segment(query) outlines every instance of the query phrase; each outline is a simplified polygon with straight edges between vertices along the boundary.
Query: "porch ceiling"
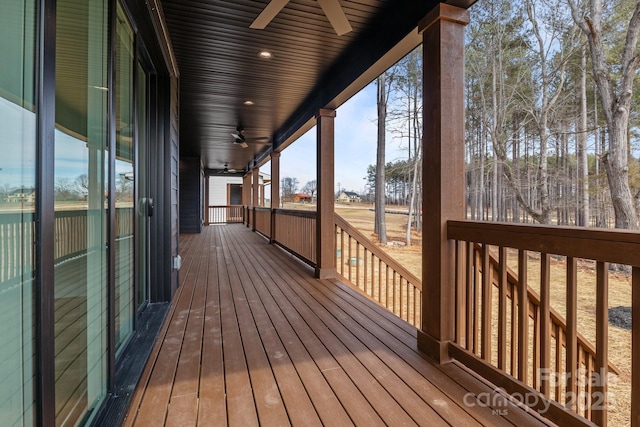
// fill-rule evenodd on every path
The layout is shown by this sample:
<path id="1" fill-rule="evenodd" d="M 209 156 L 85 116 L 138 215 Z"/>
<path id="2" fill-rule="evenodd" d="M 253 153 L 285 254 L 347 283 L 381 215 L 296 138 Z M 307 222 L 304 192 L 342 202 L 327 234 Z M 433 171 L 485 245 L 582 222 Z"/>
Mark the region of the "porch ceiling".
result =
<path id="1" fill-rule="evenodd" d="M 227 162 L 229 168 L 241 170 L 262 159 L 273 148 L 280 148 L 311 127 L 314 115 L 321 107 L 337 107 L 420 42 L 416 29 L 418 22 L 440 2 L 433 0 L 339 0 L 353 31 L 338 37 L 317 0 L 291 0 L 264 30 L 250 29 L 250 25 L 268 4 L 270 0 L 161 0 L 180 73 L 180 127 L 181 155 L 201 157 L 206 169 L 222 169 Z M 249 143 L 247 149 L 235 144 L 232 135 L 238 125 L 243 126 L 246 139 L 268 137 L 269 144 Z M 442 2 L 465 7 L 470 6 L 475 0 L 454 0 Z M 272 51 L 274 58 L 267 60 L 259 58 L 256 54 L 262 50 Z M 244 105 L 247 100 L 253 101 L 256 105 Z"/>

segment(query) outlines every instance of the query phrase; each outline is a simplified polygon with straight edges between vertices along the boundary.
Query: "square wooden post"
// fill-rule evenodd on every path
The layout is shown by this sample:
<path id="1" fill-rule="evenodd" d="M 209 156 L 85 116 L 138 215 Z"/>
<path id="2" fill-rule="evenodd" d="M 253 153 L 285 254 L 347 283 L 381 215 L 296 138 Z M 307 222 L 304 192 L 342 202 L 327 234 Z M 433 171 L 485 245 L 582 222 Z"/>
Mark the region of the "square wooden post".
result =
<path id="1" fill-rule="evenodd" d="M 464 29 L 469 21 L 469 12 L 464 9 L 441 3 L 420 22 L 419 29 L 423 36 L 424 61 L 423 96 L 423 186 L 424 190 L 423 205 L 423 267 L 422 326 L 418 334 L 418 347 L 433 359 L 441 363 L 449 361 L 448 344 L 454 339 L 455 287 L 454 278 L 455 259 L 454 242 L 447 240 L 447 221 L 464 219 L 465 176 L 464 115 Z"/>
<path id="2" fill-rule="evenodd" d="M 248 211 L 248 207 L 250 198 L 250 186 L 249 179 L 251 175 L 247 174 L 243 176 L 242 192 L 243 218 L 244 224 L 249 225 Z"/>
<path id="3" fill-rule="evenodd" d="M 316 117 L 317 123 L 317 204 L 316 235 L 316 267 L 315 274 L 318 279 L 336 278 L 335 251 L 334 191 L 334 120 L 336 116 L 335 110 L 321 109 Z"/>
<path id="4" fill-rule="evenodd" d="M 280 208 L 280 160 L 281 152 L 271 152 L 271 219 L 270 240 L 270 244 L 275 242 L 276 225 L 275 218 L 275 209 Z"/>
<path id="5" fill-rule="evenodd" d="M 252 230 L 256 232 L 256 207 L 259 206 L 259 169 L 260 168 L 256 167 L 252 169 L 251 177 L 252 183 L 251 189 L 252 187 L 252 198 L 251 202 L 253 210 L 252 211 Z"/>

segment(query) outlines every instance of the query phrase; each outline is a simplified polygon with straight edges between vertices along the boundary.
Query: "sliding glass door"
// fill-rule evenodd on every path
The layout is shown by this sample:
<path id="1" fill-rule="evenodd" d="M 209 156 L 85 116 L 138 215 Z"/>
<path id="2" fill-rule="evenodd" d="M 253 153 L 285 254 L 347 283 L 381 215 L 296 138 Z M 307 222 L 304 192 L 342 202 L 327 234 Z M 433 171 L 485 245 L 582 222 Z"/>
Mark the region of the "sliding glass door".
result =
<path id="1" fill-rule="evenodd" d="M 0 149 L 2 155 L 0 161 L 0 270 L 0 386 L 0 424 L 10 426 L 33 425 L 36 411 L 35 400 L 35 315 L 34 208 L 36 193 L 36 119 L 34 101 L 35 34 L 36 10 L 34 0 L 3 2 L 0 20 Z"/>
<path id="2" fill-rule="evenodd" d="M 115 153 L 115 212 L 116 216 L 115 251 L 115 309 L 116 355 L 120 354 L 133 331 L 135 310 L 134 299 L 134 230 L 135 211 L 134 202 L 135 175 L 134 171 L 135 125 L 134 97 L 135 91 L 134 81 L 135 53 L 135 35 L 124 11 L 118 4 L 116 20 L 116 76 L 116 115 L 115 122 L 116 130 Z"/>
<path id="3" fill-rule="evenodd" d="M 108 130 L 108 5 L 106 0 L 57 0 L 56 72 L 55 191 L 55 403 L 56 426 L 73 426 L 91 417 L 107 393 L 108 345 L 108 258 L 107 254 Z"/>

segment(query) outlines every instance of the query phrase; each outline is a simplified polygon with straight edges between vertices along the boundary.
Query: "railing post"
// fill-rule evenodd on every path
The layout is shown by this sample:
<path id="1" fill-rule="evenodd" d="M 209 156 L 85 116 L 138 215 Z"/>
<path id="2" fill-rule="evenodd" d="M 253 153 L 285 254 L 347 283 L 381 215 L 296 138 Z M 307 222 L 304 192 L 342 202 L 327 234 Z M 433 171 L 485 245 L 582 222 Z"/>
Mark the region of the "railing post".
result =
<path id="1" fill-rule="evenodd" d="M 280 159 L 281 153 L 275 151 L 271 153 L 271 203 L 270 220 L 271 224 L 270 237 L 270 244 L 275 242 L 276 225 L 275 216 L 275 209 L 279 208 L 280 204 Z"/>
<path id="2" fill-rule="evenodd" d="M 259 169 L 260 168 L 256 167 L 252 169 L 251 180 L 252 178 L 252 205 L 253 209 L 252 220 L 252 231 L 256 232 L 256 207 L 259 206 Z"/>
<path id="3" fill-rule="evenodd" d="M 441 3 L 419 23 L 419 30 L 423 37 L 424 60 L 423 65 L 423 121 L 424 131 L 423 180 L 424 196 L 423 201 L 425 244 L 423 248 L 423 302 L 422 325 L 418 335 L 418 347 L 435 360 L 442 363 L 450 360 L 448 345 L 454 338 L 455 272 L 455 253 L 454 242 L 447 239 L 447 220 L 464 218 L 465 161 L 464 132 L 464 29 L 469 20 L 469 12 L 464 9 Z"/>
<path id="4" fill-rule="evenodd" d="M 318 189 L 316 231 L 316 251 L 317 261 L 315 273 L 319 279 L 333 278 L 336 276 L 334 244 L 335 235 L 334 230 L 334 122 L 336 111 L 328 109 L 321 109 L 317 115 L 317 185 Z"/>

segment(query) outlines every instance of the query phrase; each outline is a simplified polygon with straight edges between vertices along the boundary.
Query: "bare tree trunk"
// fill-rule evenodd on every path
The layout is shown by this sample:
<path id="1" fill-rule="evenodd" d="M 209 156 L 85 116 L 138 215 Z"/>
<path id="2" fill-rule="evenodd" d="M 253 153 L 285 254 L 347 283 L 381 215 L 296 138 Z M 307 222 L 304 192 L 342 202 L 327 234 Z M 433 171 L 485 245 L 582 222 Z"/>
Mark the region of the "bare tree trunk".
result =
<path id="1" fill-rule="evenodd" d="M 386 134 L 387 99 L 388 99 L 386 91 L 387 87 L 386 76 L 385 72 L 377 78 L 377 114 L 378 118 L 377 129 L 376 179 L 375 180 L 375 221 L 374 230 L 378 237 L 379 242 L 383 244 L 387 244 L 385 214 L 386 207 L 385 192 L 385 156 Z"/>
<path id="2" fill-rule="evenodd" d="M 615 214 L 615 228 L 638 229 L 638 219 L 629 184 L 628 158 L 627 154 L 629 113 L 633 92 L 633 85 L 640 58 L 637 54 L 638 39 L 640 31 L 640 2 L 637 3 L 628 25 L 620 60 L 615 66 L 620 68 L 620 77 L 615 88 L 603 43 L 602 14 L 602 0 L 590 0 L 589 16 L 584 15 L 575 0 L 569 0 L 573 19 L 586 35 L 589 43 L 594 76 L 600 97 L 609 135 L 609 151 L 602 154 Z"/>
<path id="3" fill-rule="evenodd" d="M 581 68 L 580 91 L 580 118 L 577 141 L 578 145 L 578 189 L 581 202 L 579 205 L 579 218 L 578 225 L 583 226 L 590 226 L 590 220 L 588 167 L 587 144 L 587 88 L 586 49 L 583 47 L 581 51 Z"/>

